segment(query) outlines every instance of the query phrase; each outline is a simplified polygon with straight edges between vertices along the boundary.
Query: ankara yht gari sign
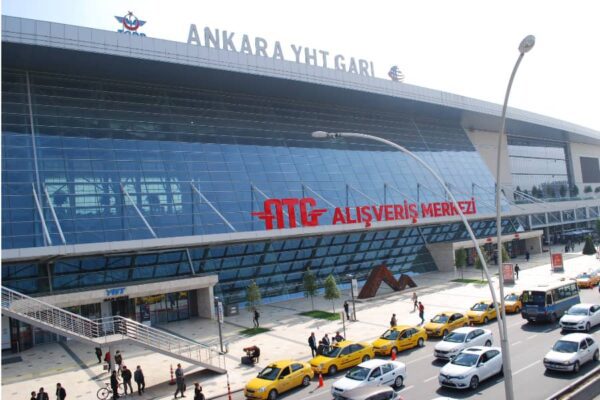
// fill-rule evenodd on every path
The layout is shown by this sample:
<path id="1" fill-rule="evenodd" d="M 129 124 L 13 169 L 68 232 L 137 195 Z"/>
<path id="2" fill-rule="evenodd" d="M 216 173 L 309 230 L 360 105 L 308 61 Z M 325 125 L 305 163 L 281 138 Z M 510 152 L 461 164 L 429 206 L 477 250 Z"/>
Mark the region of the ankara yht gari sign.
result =
<path id="1" fill-rule="evenodd" d="M 433 218 L 460 215 L 453 202 L 411 203 L 405 201 L 400 204 L 368 205 L 349 207 L 336 207 L 333 212 L 331 221 L 327 221 L 329 225 L 364 223 L 369 228 L 372 222 L 411 220 L 415 223 L 418 218 Z M 317 202 L 313 197 L 299 198 L 268 199 L 264 201 L 264 211 L 251 212 L 252 215 L 264 221 L 266 230 L 288 228 L 317 226 L 322 225 L 320 218 L 330 210 L 323 208 L 317 208 Z M 469 200 L 457 201 L 458 205 L 463 214 L 468 215 L 476 214 L 475 198 Z"/>

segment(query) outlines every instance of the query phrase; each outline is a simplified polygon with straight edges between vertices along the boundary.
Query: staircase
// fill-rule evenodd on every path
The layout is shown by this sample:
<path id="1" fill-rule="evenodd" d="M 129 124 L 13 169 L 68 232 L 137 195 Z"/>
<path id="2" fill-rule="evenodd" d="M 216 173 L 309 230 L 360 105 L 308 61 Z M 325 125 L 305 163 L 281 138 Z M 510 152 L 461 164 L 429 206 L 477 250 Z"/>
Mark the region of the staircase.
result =
<path id="1" fill-rule="evenodd" d="M 130 319 L 117 316 L 93 320 L 88 319 L 2 286 L 2 313 L 10 317 L 47 331 L 94 346 L 120 343 L 129 341 L 141 346 L 149 348 L 159 353 L 221 373 L 226 373 L 224 355 L 217 351 L 216 347 L 209 347 L 139 323 Z"/>

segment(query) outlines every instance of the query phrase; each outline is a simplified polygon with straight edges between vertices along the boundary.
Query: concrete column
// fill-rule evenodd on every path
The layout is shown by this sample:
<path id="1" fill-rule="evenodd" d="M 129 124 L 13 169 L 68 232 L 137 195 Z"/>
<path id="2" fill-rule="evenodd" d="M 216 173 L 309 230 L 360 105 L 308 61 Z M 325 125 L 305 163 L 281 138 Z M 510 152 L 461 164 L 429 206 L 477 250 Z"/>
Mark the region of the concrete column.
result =
<path id="1" fill-rule="evenodd" d="M 116 350 L 114 346 L 115 345 L 109 344 L 109 348 L 108 350 L 110 353 L 111 357 L 109 362 L 111 374 L 115 369 L 114 357 L 115 357 Z"/>
<path id="2" fill-rule="evenodd" d="M 542 249 L 541 236 L 536 237 L 525 239 L 526 252 L 527 251 L 528 251 L 532 254 L 538 254 L 542 252 Z"/>
<path id="3" fill-rule="evenodd" d="M 215 312 L 214 301 L 214 297 L 213 286 L 210 286 L 206 288 L 197 289 L 197 294 L 198 316 L 200 317 L 212 319 L 216 318 Z"/>
<path id="4" fill-rule="evenodd" d="M 448 243 L 443 243 L 427 244 L 426 246 L 430 253 L 439 271 L 446 272 L 456 271 L 455 264 L 455 256 L 452 242 L 446 242 Z"/>

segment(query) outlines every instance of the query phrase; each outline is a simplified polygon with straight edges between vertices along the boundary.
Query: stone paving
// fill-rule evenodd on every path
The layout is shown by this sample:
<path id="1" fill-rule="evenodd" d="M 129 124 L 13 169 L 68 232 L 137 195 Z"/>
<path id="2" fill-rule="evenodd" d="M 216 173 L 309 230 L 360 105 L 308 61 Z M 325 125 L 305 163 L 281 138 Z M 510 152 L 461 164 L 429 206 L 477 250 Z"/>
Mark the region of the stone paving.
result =
<path id="1" fill-rule="evenodd" d="M 344 330 L 340 321 L 324 321 L 301 316 L 297 313 L 311 309 L 311 300 L 302 298 L 261 306 L 261 325 L 272 330 L 250 338 L 240 335 L 240 330 L 252 326 L 252 316 L 243 309 L 239 316 L 226 317 L 223 329 L 225 342 L 228 348 L 227 361 L 228 375 L 217 375 L 183 362 L 188 390 L 188 397 L 192 397 L 193 382 L 200 382 L 208 399 L 227 393 L 227 378 L 232 391 L 240 390 L 263 367 L 272 361 L 284 358 L 310 360 L 310 352 L 306 340 L 312 330 L 319 340 L 326 332 L 330 334 Z M 72 340 L 64 343 L 40 345 L 20 353 L 23 361 L 2 366 L 2 397 L 8 399 L 27 398 L 28 393 L 41 387 L 49 389 L 53 396 L 56 383 L 61 382 L 67 389 L 69 399 L 94 399 L 97 391 L 108 379 L 108 375 L 97 362 L 94 349 Z M 412 289 L 397 293 L 388 293 L 369 300 L 356 303 L 358 321 L 346 325 L 347 337 L 352 340 L 373 340 L 386 329 L 392 313 L 397 313 L 398 323 L 415 324 L 421 321 L 413 310 L 411 299 Z M 478 300 L 490 297 L 487 285 L 449 282 L 460 274 L 433 272 L 413 277 L 418 286 L 416 291 L 426 308 L 425 317 L 430 318 L 435 313 L 446 309 L 465 310 Z M 147 391 L 140 399 L 171 399 L 174 387 L 168 385 L 171 365 L 174 369 L 179 361 L 133 345 L 126 345 L 121 348 L 125 365 L 132 369 L 141 364 L 146 377 Z M 528 264 L 524 258 L 512 260 L 521 266 L 521 273 L 516 285 L 506 288 L 516 290 L 543 280 L 573 277 L 581 271 L 600 267 L 600 261 L 593 256 L 583 256 L 576 252 L 565 254 L 566 273 L 550 275 L 549 254 L 545 253 L 533 256 Z M 171 332 L 202 343 L 218 344 L 218 330 L 215 321 L 196 318 L 190 320 L 170 323 L 161 327 Z M 257 344 L 262 350 L 259 365 L 254 368 L 240 365 L 239 361 L 243 348 Z M 314 299 L 316 309 L 332 311 L 332 303 L 320 297 Z M 465 273 L 464 278 L 480 278 L 480 271 L 469 268 Z M 349 298 L 349 293 L 344 292 L 341 299 L 335 302 L 336 311 L 341 311 L 343 301 Z M 497 268 L 491 267 L 491 274 L 497 273 Z"/>

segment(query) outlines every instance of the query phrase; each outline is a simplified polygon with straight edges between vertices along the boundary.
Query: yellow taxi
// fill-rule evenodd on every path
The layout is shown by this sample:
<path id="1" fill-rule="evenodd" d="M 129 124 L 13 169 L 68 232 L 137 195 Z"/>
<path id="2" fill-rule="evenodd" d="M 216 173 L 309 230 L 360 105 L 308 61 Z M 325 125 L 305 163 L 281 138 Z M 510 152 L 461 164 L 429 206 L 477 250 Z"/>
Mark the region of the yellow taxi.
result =
<path id="1" fill-rule="evenodd" d="M 382 334 L 379 338 L 372 342 L 373 350 L 376 355 L 390 355 L 394 348 L 396 352 L 416 347 L 423 347 L 425 342 L 427 339 L 427 334 L 424 328 L 417 326 L 398 325 L 391 328 Z"/>
<path id="2" fill-rule="evenodd" d="M 469 311 L 467 311 L 467 316 L 470 323 L 478 323 L 487 324 L 491 320 L 497 318 L 497 314 L 494 305 L 493 301 L 489 300 L 482 300 L 471 307 Z"/>
<path id="3" fill-rule="evenodd" d="M 600 275 L 599 275 L 595 272 L 587 272 L 585 273 L 580 274 L 576 277 L 576 281 L 579 288 L 591 288 L 599 283 L 600 279 Z"/>
<path id="4" fill-rule="evenodd" d="M 469 320 L 467 316 L 461 313 L 452 311 L 445 311 L 438 314 L 427 323 L 424 327 L 428 336 L 435 336 L 442 337 L 451 331 L 459 327 L 468 326 Z"/>
<path id="5" fill-rule="evenodd" d="M 510 293 L 506 295 L 504 299 L 505 303 L 505 309 L 506 313 L 518 313 L 520 312 L 522 308 L 522 304 L 521 300 L 520 293 Z"/>
<path id="6" fill-rule="evenodd" d="M 291 360 L 280 360 L 272 363 L 265 368 L 254 378 L 247 383 L 244 390 L 244 394 L 247 399 L 257 399 L 274 400 L 282 393 L 300 386 L 308 386 L 315 375 L 309 363 Z"/>
<path id="7" fill-rule="evenodd" d="M 339 370 L 346 369 L 357 365 L 374 357 L 373 345 L 363 342 L 355 342 L 344 340 L 333 345 L 325 349 L 322 355 L 319 355 L 310 360 L 310 365 L 315 373 L 334 374 Z"/>

